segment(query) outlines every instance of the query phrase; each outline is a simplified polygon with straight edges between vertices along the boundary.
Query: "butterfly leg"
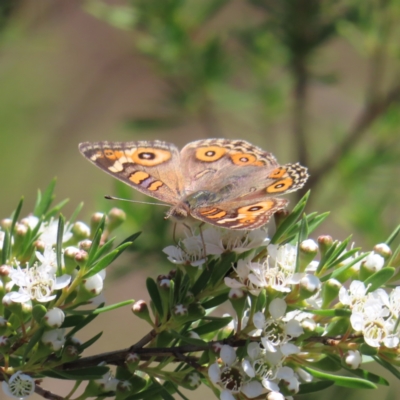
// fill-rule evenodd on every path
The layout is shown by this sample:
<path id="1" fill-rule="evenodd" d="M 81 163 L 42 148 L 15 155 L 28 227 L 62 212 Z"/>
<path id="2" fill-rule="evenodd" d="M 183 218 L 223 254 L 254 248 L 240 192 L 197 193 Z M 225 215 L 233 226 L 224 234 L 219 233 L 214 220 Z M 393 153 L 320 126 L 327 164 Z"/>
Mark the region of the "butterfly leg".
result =
<path id="1" fill-rule="evenodd" d="M 199 226 L 199 232 L 203 248 L 203 256 L 206 261 L 206 267 L 207 269 L 208 262 L 206 250 L 206 247 L 202 230 L 202 226 L 206 223 L 204 222 L 202 222 Z"/>

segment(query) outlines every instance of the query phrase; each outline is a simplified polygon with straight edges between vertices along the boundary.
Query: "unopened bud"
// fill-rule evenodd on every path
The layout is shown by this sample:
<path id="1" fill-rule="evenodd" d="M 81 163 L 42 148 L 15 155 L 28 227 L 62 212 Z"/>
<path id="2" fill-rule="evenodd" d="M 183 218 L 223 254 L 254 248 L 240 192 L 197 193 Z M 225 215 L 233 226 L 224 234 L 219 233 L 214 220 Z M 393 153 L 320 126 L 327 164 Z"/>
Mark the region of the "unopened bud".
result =
<path id="1" fill-rule="evenodd" d="M 327 235 L 322 235 L 317 238 L 319 249 L 320 251 L 322 256 L 324 256 L 329 248 L 332 246 L 333 242 L 333 240 L 331 236 Z"/>
<path id="2" fill-rule="evenodd" d="M 388 259 L 392 254 L 392 252 L 389 246 L 385 243 L 382 243 L 375 245 L 373 249 L 375 253 L 376 253 L 383 257 L 384 259 Z"/>
<path id="3" fill-rule="evenodd" d="M 112 208 L 108 214 L 108 221 L 107 228 L 109 232 L 111 232 L 122 224 L 126 219 L 126 213 L 122 210 L 118 208 Z"/>
<path id="4" fill-rule="evenodd" d="M 76 240 L 79 241 L 90 237 L 90 232 L 91 234 L 90 228 L 84 223 L 80 221 L 77 221 L 73 226 L 71 231 Z"/>

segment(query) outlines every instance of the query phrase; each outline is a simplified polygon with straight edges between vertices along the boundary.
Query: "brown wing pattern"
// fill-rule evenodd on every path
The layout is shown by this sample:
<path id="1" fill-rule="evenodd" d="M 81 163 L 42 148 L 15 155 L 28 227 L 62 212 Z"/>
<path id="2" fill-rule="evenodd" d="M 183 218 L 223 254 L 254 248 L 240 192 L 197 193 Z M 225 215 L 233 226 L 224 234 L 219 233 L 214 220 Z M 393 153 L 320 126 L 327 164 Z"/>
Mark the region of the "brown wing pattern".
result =
<path id="1" fill-rule="evenodd" d="M 84 142 L 79 145 L 79 149 L 83 155 L 95 165 L 116 178 L 124 182 L 147 195 L 171 204 L 177 204 L 183 191 L 183 181 L 181 173 L 179 150 L 172 144 L 166 142 L 158 141 L 116 142 L 110 142 L 104 141 L 95 143 Z"/>

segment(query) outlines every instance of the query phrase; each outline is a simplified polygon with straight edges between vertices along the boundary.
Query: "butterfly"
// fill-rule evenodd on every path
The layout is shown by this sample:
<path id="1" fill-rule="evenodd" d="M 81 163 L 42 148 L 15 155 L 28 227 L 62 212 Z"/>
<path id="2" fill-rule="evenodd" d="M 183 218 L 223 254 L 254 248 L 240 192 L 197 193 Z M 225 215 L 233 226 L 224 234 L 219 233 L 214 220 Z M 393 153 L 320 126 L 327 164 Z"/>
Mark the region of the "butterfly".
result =
<path id="1" fill-rule="evenodd" d="M 250 230 L 258 228 L 266 224 L 274 213 L 286 207 L 288 200 L 276 196 L 297 190 L 303 187 L 308 177 L 307 169 L 298 163 L 280 165 L 272 154 L 243 140 L 217 139 L 206 139 L 188 143 L 181 151 L 173 144 L 164 141 L 98 142 L 91 143 L 85 142 L 79 145 L 80 152 L 91 162 L 114 177 L 148 195 L 172 205 L 165 218 L 172 217 L 177 220 L 182 220 L 189 216 L 216 226 L 237 230 Z"/>

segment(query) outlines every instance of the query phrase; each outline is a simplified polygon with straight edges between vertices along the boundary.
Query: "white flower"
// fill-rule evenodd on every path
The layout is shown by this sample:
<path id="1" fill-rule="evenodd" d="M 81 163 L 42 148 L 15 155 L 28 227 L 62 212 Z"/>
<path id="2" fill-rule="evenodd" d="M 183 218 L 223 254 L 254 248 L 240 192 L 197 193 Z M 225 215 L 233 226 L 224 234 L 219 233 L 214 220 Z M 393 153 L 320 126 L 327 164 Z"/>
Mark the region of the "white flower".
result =
<path id="1" fill-rule="evenodd" d="M 176 264 L 186 265 L 190 265 L 194 267 L 198 267 L 203 265 L 206 261 L 204 250 L 204 246 L 197 236 L 194 236 L 183 239 L 178 246 L 168 246 L 162 250 L 167 254 L 169 261 Z"/>
<path id="2" fill-rule="evenodd" d="M 366 300 L 367 287 L 365 287 L 364 283 L 360 281 L 354 280 L 350 285 L 349 290 L 342 286 L 339 291 L 339 299 L 342 304 L 350 306 L 350 308 L 357 308 L 355 309 L 362 308 Z"/>
<path id="3" fill-rule="evenodd" d="M 57 258 L 56 253 L 52 247 L 46 244 L 43 254 L 38 251 L 36 251 L 36 256 L 39 261 L 40 262 L 42 267 L 49 272 L 54 273 L 56 272 L 57 268 Z"/>
<path id="4" fill-rule="evenodd" d="M 256 327 L 257 328 L 262 330 L 262 334 L 261 341 L 264 347 L 267 351 L 274 352 L 279 348 L 282 353 L 286 356 L 297 353 L 300 351 L 298 347 L 288 342 L 293 338 L 299 336 L 304 332 L 298 320 L 292 319 L 285 321 L 283 320 L 286 310 L 286 304 L 284 300 L 276 297 L 269 305 L 270 318 L 266 319 L 264 313 L 260 312 L 254 313 L 253 322 Z"/>
<path id="5" fill-rule="evenodd" d="M 57 243 L 58 221 L 52 219 L 48 222 L 43 224 L 42 225 L 39 231 L 40 233 L 39 239 L 43 241 L 46 245 L 51 246 L 55 245 Z M 63 244 L 72 238 L 71 228 L 73 227 L 70 225 L 65 225 L 63 235 L 62 242 L 63 240 Z"/>
<path id="6" fill-rule="evenodd" d="M 210 378 L 213 383 L 222 387 L 220 398 L 222 400 L 235 399 L 234 395 L 241 392 L 250 399 L 261 395 L 263 390 L 259 381 L 249 381 L 245 383 L 243 375 L 239 367 L 234 365 L 236 360 L 236 353 L 234 349 L 227 345 L 221 347 L 220 356 L 224 364 L 221 366 L 217 363 L 210 365 L 208 372 Z"/>
<path id="7" fill-rule="evenodd" d="M 267 233 L 264 229 L 258 229 L 247 231 L 220 229 L 212 227 L 203 231 L 203 237 L 207 252 L 209 254 L 219 255 L 227 251 L 231 251 L 240 254 L 249 250 L 254 249 L 267 244 L 269 241 Z"/>
<path id="8" fill-rule="evenodd" d="M 95 383 L 100 387 L 103 392 L 107 392 L 116 391 L 119 380 L 113 377 L 110 371 L 103 375 L 102 379 L 94 380 Z"/>
<path id="9" fill-rule="evenodd" d="M 48 265 L 40 266 L 26 267 L 25 269 L 21 269 L 19 265 L 10 271 L 9 277 L 14 284 L 20 288 L 17 294 L 12 296 L 12 301 L 21 303 L 26 302 L 29 300 L 35 300 L 39 302 L 47 302 L 52 300 L 57 296 L 52 294 L 56 290 L 62 289 L 68 285 L 71 279 L 70 275 L 62 275 L 61 277 L 57 277 L 53 271 L 48 271 Z"/>
<path id="10" fill-rule="evenodd" d="M 43 334 L 41 340 L 44 344 L 50 347 L 53 351 L 57 351 L 61 349 L 64 345 L 66 340 L 65 337 L 65 329 L 53 329 L 55 330 L 45 331 Z"/>
<path id="11" fill-rule="evenodd" d="M 236 267 L 233 267 L 236 273 L 236 279 L 225 277 L 224 281 L 227 286 L 233 289 L 247 288 L 250 293 L 254 295 L 258 295 L 263 287 L 265 287 L 265 281 L 261 281 L 264 275 L 259 272 L 261 265 L 257 263 L 252 262 L 250 257 L 243 259 L 239 259 Z M 261 275 L 261 279 L 259 281 L 257 277 L 259 275 Z"/>
<path id="12" fill-rule="evenodd" d="M 4 381 L 2 383 L 2 388 L 5 394 L 8 396 L 22 400 L 27 398 L 34 393 L 35 385 L 34 379 L 28 375 L 24 374 L 22 371 L 18 371 L 11 376 L 8 382 Z"/>

